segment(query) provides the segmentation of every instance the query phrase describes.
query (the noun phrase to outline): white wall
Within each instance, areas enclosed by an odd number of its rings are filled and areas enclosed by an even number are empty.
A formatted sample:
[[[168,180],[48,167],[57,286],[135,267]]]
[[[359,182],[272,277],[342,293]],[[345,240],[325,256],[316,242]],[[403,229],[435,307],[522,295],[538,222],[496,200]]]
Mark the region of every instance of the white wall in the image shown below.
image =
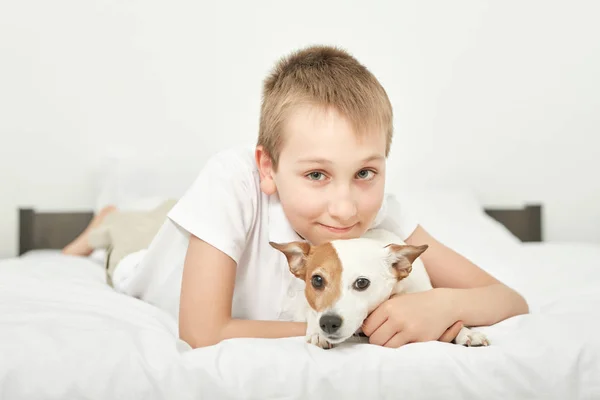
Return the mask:
[[[29,205],[45,209],[85,209],[94,206],[94,167],[103,156],[112,153],[180,154],[177,161],[194,162],[217,150],[237,143],[253,143],[257,126],[261,81],[273,62],[288,51],[312,43],[338,44],[350,50],[376,74],[387,89],[395,108],[397,136],[391,159],[393,171],[406,180],[407,191],[415,182],[473,187],[487,205],[542,201],[546,209],[545,237],[551,240],[580,240],[600,242],[600,159],[596,158],[600,144],[600,28],[596,20],[600,12],[599,2],[447,1],[428,2],[386,1],[306,1],[301,3],[260,0],[251,2],[143,1],[32,1],[0,2],[0,258],[17,254],[17,207]]]

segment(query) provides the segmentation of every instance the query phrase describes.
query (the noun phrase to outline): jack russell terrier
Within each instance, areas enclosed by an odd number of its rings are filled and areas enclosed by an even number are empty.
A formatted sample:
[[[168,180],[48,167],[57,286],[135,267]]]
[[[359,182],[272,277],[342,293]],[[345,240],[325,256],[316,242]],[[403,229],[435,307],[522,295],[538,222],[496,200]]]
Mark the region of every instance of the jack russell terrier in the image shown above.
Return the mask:
[[[415,246],[408,245],[391,232],[379,228],[367,232],[361,237],[356,239],[336,240],[317,246],[312,246],[308,243],[299,241],[282,244],[270,242],[271,246],[280,251],[286,256],[291,273],[305,282],[305,292],[301,309],[297,310],[295,320],[307,323],[306,341],[322,348],[328,348],[345,341],[359,332],[365,318],[378,306],[392,296],[429,290],[433,288],[422,261],[418,258],[428,247],[427,245]],[[454,343],[467,346],[486,346],[490,343],[485,335],[463,327],[455,339]]]

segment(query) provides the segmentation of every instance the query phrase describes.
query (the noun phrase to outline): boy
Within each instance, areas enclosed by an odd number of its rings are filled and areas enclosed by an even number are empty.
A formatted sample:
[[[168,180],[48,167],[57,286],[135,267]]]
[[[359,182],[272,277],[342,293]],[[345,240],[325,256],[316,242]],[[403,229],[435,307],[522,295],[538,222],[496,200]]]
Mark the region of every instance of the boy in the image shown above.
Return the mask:
[[[490,325],[512,316],[528,312],[527,304],[521,296],[433,238],[390,196],[384,196],[386,161],[392,141],[392,108],[385,91],[374,76],[352,56],[339,49],[317,46],[299,51],[280,61],[265,82],[257,148],[253,151],[233,150],[222,152],[209,160],[192,186],[170,213],[169,217],[153,241],[130,286],[129,293],[169,311],[179,319],[179,336],[194,348],[215,344],[227,338],[250,337],[274,338],[305,335],[306,324],[289,321],[293,299],[303,295],[301,282],[290,273],[284,256],[269,245],[269,241],[278,242],[304,240],[317,244],[334,239],[358,237],[374,226],[393,231],[409,244],[429,244],[429,249],[421,256],[435,290],[396,297],[379,306],[365,321],[363,329],[371,343],[389,347],[398,347],[410,342],[454,339],[461,321],[468,326]],[[450,326],[456,326],[449,335],[443,336]]]

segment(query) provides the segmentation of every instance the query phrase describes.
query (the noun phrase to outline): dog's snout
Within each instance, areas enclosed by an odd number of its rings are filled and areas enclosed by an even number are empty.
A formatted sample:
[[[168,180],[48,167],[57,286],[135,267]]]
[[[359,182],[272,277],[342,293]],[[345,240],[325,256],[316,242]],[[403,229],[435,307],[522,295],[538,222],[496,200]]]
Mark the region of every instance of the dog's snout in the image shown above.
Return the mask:
[[[331,334],[337,331],[342,325],[342,320],[340,316],[334,315],[328,314],[330,315],[323,315],[320,319],[319,323],[322,330],[327,333]]]

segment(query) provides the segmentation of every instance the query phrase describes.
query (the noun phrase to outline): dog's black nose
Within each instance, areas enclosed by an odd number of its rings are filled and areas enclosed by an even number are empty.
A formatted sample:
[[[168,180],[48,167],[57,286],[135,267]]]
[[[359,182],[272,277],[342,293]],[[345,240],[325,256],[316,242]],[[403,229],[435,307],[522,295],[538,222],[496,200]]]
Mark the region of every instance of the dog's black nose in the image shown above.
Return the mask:
[[[319,321],[321,329],[325,332],[330,334],[336,332],[340,328],[342,324],[342,320],[339,316],[335,315],[323,315]]]

